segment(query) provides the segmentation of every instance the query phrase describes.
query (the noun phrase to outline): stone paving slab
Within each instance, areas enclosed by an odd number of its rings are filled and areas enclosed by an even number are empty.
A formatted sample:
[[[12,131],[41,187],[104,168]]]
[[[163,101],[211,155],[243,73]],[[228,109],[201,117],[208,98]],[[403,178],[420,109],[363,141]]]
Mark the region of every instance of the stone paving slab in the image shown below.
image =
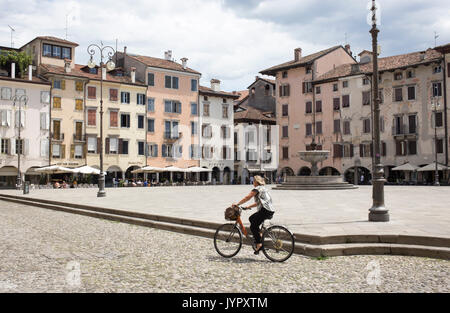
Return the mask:
[[[368,222],[368,210],[372,203],[372,186],[361,186],[357,189],[348,190],[305,191],[270,190],[277,212],[272,222],[286,225],[295,233],[323,236],[343,235],[382,234],[426,236],[450,238],[450,187],[418,186],[385,186],[385,202],[390,214],[390,222],[384,223]],[[27,197],[45,199],[138,212],[213,222],[224,222],[223,212],[226,207],[237,202],[250,192],[251,185],[231,185],[225,186],[148,187],[120,188],[108,188],[106,198],[96,198],[97,189],[31,190]],[[22,192],[14,190],[1,190],[0,194],[22,195]],[[244,221],[252,214],[244,211]],[[269,190],[275,186],[268,186]]]

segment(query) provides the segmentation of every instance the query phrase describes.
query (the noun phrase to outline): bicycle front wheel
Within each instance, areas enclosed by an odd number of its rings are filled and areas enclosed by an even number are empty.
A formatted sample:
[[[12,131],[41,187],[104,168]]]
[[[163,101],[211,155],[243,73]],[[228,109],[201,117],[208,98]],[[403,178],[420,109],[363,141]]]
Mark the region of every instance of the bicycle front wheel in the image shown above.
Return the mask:
[[[229,224],[224,224],[219,227],[216,232],[214,236],[214,245],[216,250],[221,256],[226,258],[230,258],[236,255],[240,251],[242,244],[242,235],[236,224],[227,223]]]
[[[265,256],[269,259],[274,262],[281,262],[285,261],[293,254],[295,246],[295,241],[294,237],[289,230],[282,226],[275,225],[268,228],[264,233],[262,239],[263,244],[262,249]]]

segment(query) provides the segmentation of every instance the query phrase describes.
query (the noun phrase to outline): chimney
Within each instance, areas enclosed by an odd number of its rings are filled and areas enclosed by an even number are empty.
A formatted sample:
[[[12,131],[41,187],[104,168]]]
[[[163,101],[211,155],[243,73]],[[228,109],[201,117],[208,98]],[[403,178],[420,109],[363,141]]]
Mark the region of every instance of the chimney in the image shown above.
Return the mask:
[[[15,63],[11,63],[11,78],[13,78],[14,80],[15,76]]]
[[[302,53],[302,49],[300,48],[296,48],[294,51],[294,59],[295,61],[299,61],[301,57]]]
[[[102,72],[102,79],[105,80],[106,80],[106,68],[104,67],[101,68]]]
[[[216,79],[211,79],[211,89],[213,89],[215,91],[220,91],[220,80]]]
[[[32,80],[32,75],[33,69],[33,65],[29,65],[28,70],[28,78],[31,82]]]
[[[136,69],[135,67],[131,67],[131,77],[132,83],[135,83],[136,81],[135,76],[136,78]]]
[[[71,64],[70,60],[66,59],[64,59],[64,68],[66,73],[70,73],[71,72],[71,68],[70,66]]]
[[[187,65],[188,58],[184,58],[186,57],[182,58],[181,57],[182,65],[183,69],[186,69]]]
[[[255,76],[255,80],[256,82],[259,78],[259,76]]]
[[[125,56],[127,53],[127,46],[124,46],[124,52],[123,52]]]
[[[351,56],[352,53],[350,47],[350,45],[348,44],[345,45],[345,49]]]
[[[164,53],[165,55],[165,60],[170,60],[168,61],[172,60],[172,50],[169,50]]]

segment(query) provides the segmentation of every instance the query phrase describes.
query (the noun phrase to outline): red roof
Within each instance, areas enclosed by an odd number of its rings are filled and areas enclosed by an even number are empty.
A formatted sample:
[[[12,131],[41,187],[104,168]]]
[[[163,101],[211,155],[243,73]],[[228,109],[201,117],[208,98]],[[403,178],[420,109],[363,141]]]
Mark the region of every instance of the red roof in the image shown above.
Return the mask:
[[[201,73],[194,70],[188,67],[184,68],[183,67],[182,65],[174,61],[157,58],[146,56],[137,55],[133,55],[127,54],[127,56],[128,56],[135,59],[148,66],[166,69],[190,73],[197,74],[201,75]]]
[[[42,40],[54,42],[65,44],[73,46],[78,46],[78,44],[74,42],[73,42],[63,39],[51,36],[38,36],[26,44],[22,46],[22,48],[37,39]]]
[[[234,121],[237,122],[244,122],[246,121],[259,123],[260,121],[264,123],[275,124],[276,122],[276,118],[274,117],[268,117],[266,114],[268,113],[257,109],[251,106],[243,105],[239,105],[239,109],[240,108],[244,109],[242,111],[238,111],[234,113]]]
[[[213,89],[203,86],[200,85],[199,88],[199,93],[202,94],[206,94],[214,96],[237,99],[239,98],[239,94],[234,94],[229,92],[221,91],[214,91]]]

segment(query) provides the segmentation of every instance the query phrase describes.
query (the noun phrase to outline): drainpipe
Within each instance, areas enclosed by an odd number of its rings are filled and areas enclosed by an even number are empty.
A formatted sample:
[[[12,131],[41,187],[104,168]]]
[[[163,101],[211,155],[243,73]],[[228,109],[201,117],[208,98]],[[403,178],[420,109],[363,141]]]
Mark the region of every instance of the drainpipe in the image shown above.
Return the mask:
[[[85,141],[83,149],[85,151],[83,151],[85,162],[86,167],[87,165],[87,153],[88,155],[87,148],[88,143],[87,140],[87,120],[86,101],[87,85],[90,81],[90,79],[86,79],[88,80],[84,81],[83,90],[83,110],[84,114],[83,118],[84,122],[84,137]]]
[[[49,167],[51,164],[51,160],[52,156],[51,154],[52,136],[52,131],[51,133],[52,126],[52,122],[51,124],[52,118],[52,97],[53,85],[53,81],[51,81],[50,91],[49,112],[49,150]]]

